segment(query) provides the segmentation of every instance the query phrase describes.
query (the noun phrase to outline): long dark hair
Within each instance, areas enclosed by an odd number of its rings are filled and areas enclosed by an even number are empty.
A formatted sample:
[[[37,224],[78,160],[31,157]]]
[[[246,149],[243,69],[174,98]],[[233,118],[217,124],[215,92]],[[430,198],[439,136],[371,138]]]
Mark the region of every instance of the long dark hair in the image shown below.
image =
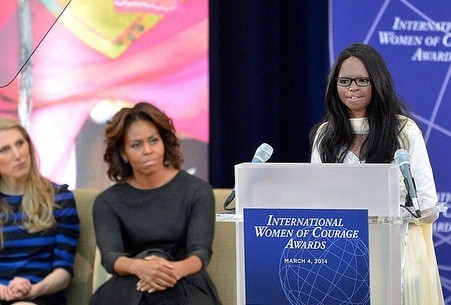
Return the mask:
[[[329,75],[325,98],[325,102],[327,113],[325,117],[311,132],[310,138],[312,146],[316,136],[316,143],[322,162],[327,163],[342,163],[346,154],[352,143],[352,130],[349,120],[349,114],[347,108],[341,101],[337,91],[336,78],[344,61],[352,56],[359,58],[365,66],[372,80],[372,98],[366,111],[370,130],[367,138],[361,149],[361,159],[368,163],[390,163],[393,159],[394,152],[400,147],[398,136],[405,123],[401,121],[399,115],[406,114],[407,110],[395,90],[391,75],[382,56],[372,46],[356,43],[343,50],[338,56]]]
[[[176,135],[175,129],[172,121],[165,113],[155,106],[146,102],[140,102],[132,108],[123,108],[115,114],[113,118],[108,122],[105,132],[105,137],[106,149],[104,155],[104,160],[108,165],[107,175],[112,180],[116,182],[123,182],[133,175],[133,171],[129,163],[125,163],[120,155],[123,148],[125,134],[131,124],[136,121],[141,120],[152,122],[156,126],[163,141],[165,149],[164,156],[164,166],[171,166],[176,169],[180,169],[183,159],[180,145],[180,141]]]

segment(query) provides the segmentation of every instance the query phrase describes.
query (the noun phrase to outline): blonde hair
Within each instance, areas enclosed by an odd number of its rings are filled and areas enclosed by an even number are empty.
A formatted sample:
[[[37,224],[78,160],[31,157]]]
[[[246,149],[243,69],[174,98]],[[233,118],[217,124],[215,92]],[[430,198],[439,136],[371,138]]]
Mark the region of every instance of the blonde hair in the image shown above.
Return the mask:
[[[0,131],[13,129],[17,129],[28,143],[31,162],[30,171],[27,178],[21,205],[21,210],[24,215],[22,221],[24,226],[29,233],[33,233],[46,230],[52,227],[55,223],[53,212],[55,206],[54,195],[55,193],[51,182],[40,174],[35,153],[35,149],[28,133],[23,126],[15,120],[7,118],[0,118]],[[4,200],[0,200],[0,231],[0,240],[3,245],[3,225],[12,209],[9,206]]]

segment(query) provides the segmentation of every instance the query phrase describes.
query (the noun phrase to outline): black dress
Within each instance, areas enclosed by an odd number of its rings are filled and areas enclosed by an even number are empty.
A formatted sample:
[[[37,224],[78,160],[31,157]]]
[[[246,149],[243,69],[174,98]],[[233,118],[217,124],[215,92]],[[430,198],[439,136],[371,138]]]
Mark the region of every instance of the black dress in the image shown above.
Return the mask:
[[[113,274],[112,278],[97,290],[91,302],[92,305],[106,304],[111,305],[165,304],[178,305],[212,305],[221,304],[214,285],[205,269],[211,258],[211,249],[214,233],[214,197],[210,184],[181,170],[172,180],[162,187],[150,190],[143,190],[137,189],[127,184],[116,184],[103,192],[96,198],[94,205],[94,221],[96,238],[102,257],[102,264],[109,273]],[[176,261],[183,259],[191,255],[196,255],[201,259],[203,267],[197,274],[188,276],[179,281],[174,287],[160,292],[147,293],[136,291],[137,277],[133,275],[127,276],[120,276],[115,273],[113,266],[118,257],[123,256],[142,258],[151,254],[162,256],[169,260]]]

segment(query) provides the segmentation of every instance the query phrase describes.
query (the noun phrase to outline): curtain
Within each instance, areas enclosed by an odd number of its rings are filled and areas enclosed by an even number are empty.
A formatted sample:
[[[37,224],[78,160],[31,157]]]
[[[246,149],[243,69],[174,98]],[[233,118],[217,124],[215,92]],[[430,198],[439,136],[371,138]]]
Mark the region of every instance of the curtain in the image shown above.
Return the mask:
[[[210,0],[209,24],[210,116],[209,179],[212,186],[217,188],[234,186],[234,165],[244,162],[250,162],[257,147],[265,141],[275,149],[269,162],[309,162],[309,131],[324,115],[324,96],[327,74],[329,70],[328,39],[328,2],[324,0],[315,1],[248,0],[244,1]]]

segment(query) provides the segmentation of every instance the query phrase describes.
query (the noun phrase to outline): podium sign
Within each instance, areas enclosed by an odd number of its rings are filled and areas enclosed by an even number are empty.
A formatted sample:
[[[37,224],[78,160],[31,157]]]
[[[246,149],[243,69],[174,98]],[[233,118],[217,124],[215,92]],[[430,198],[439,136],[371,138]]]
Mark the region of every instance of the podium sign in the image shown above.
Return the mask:
[[[370,303],[369,250],[368,241],[368,210],[290,209],[260,209],[244,208],[244,237],[246,301],[246,305],[282,305],[289,304],[298,305],[321,304],[357,304],[364,305]]]
[[[236,219],[243,218],[243,212],[249,209],[264,209],[280,211],[278,209],[305,210],[309,213],[313,210],[366,210],[368,214],[367,221],[368,226],[370,294],[371,305],[401,305],[402,285],[401,279],[404,248],[404,237],[408,226],[401,219],[399,204],[400,197],[399,190],[400,174],[396,164],[321,164],[299,163],[243,163],[235,166],[236,196]],[[236,221],[237,301],[237,305],[252,304],[247,302],[247,298],[253,298],[263,293],[268,296],[264,303],[253,304],[277,304],[275,300],[281,300],[281,296],[273,300],[265,293],[270,293],[260,283],[270,281],[279,281],[280,277],[277,273],[262,275],[263,274],[252,275],[255,270],[266,269],[270,267],[269,263],[257,260],[263,252],[253,252],[253,246],[249,246],[244,239],[244,221]],[[269,219],[264,214],[262,219],[251,220],[250,226],[260,226]],[[281,257],[284,251],[276,250],[273,244],[274,251]],[[343,225],[352,229],[352,224],[345,222]],[[284,304],[288,304],[287,297],[282,295],[285,299]],[[245,258],[245,248],[249,249]],[[349,304],[366,304],[364,303],[345,303]],[[271,239],[271,244],[278,239]],[[297,211],[294,215],[300,215]],[[254,277],[248,280],[248,276]]]

